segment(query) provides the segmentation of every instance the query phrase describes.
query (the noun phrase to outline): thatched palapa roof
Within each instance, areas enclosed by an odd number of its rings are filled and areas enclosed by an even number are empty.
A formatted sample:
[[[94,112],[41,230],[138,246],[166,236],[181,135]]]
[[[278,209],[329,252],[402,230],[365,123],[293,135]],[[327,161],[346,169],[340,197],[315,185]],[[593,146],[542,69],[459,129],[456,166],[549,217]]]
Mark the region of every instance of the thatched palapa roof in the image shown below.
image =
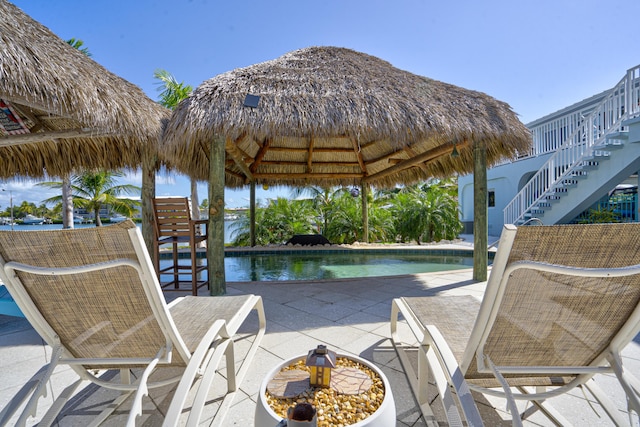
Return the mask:
[[[157,145],[161,131],[161,121],[169,115],[168,110],[148,98],[140,88],[115,75],[58,37],[45,27],[5,0],[0,0],[0,107],[10,116],[0,115],[0,125],[3,119],[10,134],[0,126],[0,177],[28,176],[41,177],[45,174],[58,176],[85,168],[108,168],[135,167],[140,166],[143,148],[149,144]]]
[[[165,132],[161,148],[181,172],[200,180],[207,180],[209,175],[209,145],[213,140],[226,146],[225,185],[237,188],[251,182],[272,185],[355,185],[363,182],[382,187],[471,171],[473,167],[473,143],[486,142],[489,165],[529,149],[531,141],[528,131],[508,105],[483,93],[472,91],[403,71],[376,57],[344,48],[330,47],[312,47],[291,52],[277,59],[224,73],[202,83],[174,112]],[[244,106],[247,94],[261,97],[256,108]],[[460,157],[450,156],[455,144]]]

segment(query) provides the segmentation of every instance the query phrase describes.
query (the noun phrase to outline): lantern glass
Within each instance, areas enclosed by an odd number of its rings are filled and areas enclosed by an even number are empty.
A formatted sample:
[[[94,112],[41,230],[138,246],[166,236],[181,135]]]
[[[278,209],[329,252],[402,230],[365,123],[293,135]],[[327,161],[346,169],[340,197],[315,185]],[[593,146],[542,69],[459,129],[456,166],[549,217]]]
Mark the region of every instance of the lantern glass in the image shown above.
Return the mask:
[[[310,385],[317,387],[329,387],[331,380],[331,368],[335,368],[335,352],[327,350],[326,346],[320,344],[318,348],[310,351],[307,357],[306,364],[310,370]]]

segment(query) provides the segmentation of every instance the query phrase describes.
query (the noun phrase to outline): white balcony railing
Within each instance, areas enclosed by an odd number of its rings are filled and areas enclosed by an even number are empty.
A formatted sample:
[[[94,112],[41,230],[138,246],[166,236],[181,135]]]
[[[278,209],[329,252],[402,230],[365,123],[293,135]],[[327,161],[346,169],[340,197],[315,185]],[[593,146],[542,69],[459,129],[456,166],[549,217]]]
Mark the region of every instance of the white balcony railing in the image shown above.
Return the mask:
[[[615,132],[624,131],[622,123],[625,119],[640,116],[640,65],[630,69],[617,85],[611,89],[595,107],[585,116],[583,112],[572,112],[548,122],[540,124],[532,130],[534,137],[533,156],[555,150],[549,159],[504,209],[504,223],[514,224],[527,220],[527,214],[540,203],[544,201],[558,189],[562,187],[564,182],[572,177],[575,172],[588,163],[598,150],[603,150],[606,138]]]

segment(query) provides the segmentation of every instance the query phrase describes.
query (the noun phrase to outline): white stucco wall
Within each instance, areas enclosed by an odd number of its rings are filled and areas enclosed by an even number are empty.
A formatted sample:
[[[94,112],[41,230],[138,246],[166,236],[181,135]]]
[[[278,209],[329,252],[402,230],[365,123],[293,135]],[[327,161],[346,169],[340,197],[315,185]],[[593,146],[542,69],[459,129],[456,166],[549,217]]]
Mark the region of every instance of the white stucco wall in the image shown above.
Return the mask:
[[[487,171],[487,190],[495,192],[495,207],[488,207],[488,234],[492,236],[500,236],[504,223],[503,211],[506,206],[515,196],[533,174],[544,164],[551,154],[546,154],[541,156],[517,161],[492,168]],[[461,216],[461,220],[465,225],[465,232],[471,232],[474,215],[473,192],[473,174],[458,177],[458,193]]]

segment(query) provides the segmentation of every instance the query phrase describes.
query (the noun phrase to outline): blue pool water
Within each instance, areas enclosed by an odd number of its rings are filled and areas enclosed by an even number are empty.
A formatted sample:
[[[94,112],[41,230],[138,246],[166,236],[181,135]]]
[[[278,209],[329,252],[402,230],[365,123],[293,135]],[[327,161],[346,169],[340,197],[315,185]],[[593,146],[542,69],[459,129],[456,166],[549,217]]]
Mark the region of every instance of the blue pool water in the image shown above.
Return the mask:
[[[396,275],[443,271],[464,268],[471,268],[473,264],[473,255],[471,251],[438,250],[423,249],[415,250],[394,249],[340,250],[304,250],[227,252],[225,259],[225,270],[226,280],[230,282],[262,281],[314,280]],[[62,228],[58,225],[15,225],[14,229],[24,231]],[[230,241],[230,222],[225,222],[225,243]],[[76,228],[94,227],[94,224],[75,224]],[[0,230],[10,228],[10,226],[0,226]]]
[[[228,252],[225,258],[225,274],[227,282],[265,281],[318,280],[411,274],[452,270],[473,267],[473,253],[468,251],[426,250],[394,250],[390,251],[364,250],[322,251],[274,251],[270,253],[256,253],[244,252],[240,255]]]

